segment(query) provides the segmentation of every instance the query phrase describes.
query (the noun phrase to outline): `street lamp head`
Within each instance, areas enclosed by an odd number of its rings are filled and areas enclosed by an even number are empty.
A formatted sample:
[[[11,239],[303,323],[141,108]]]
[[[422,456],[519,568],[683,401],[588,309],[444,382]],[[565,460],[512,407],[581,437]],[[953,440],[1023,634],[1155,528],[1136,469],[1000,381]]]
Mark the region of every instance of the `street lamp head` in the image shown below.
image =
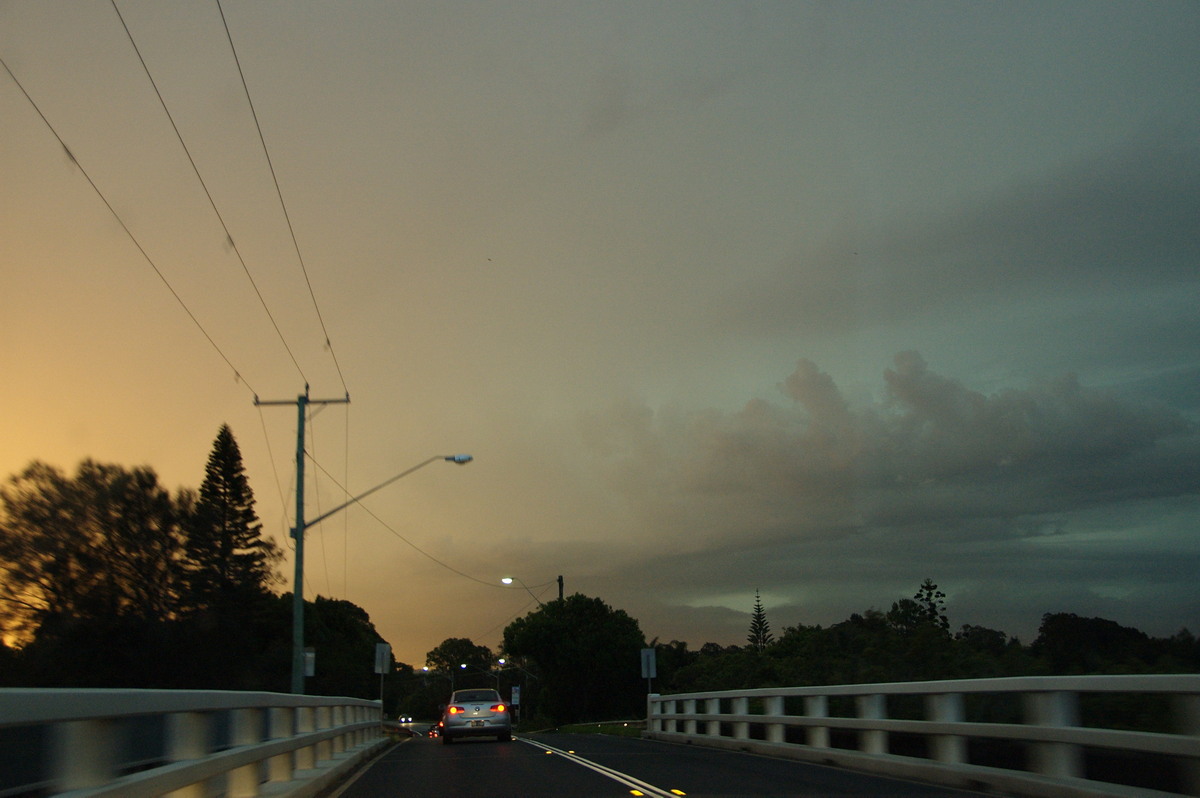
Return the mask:
[[[455,454],[457,455],[445,456],[443,459],[447,461],[462,465],[470,462],[473,460],[473,456],[468,454]]]
[[[512,577],[503,577],[501,580],[502,583],[506,585],[511,585],[514,581]]]

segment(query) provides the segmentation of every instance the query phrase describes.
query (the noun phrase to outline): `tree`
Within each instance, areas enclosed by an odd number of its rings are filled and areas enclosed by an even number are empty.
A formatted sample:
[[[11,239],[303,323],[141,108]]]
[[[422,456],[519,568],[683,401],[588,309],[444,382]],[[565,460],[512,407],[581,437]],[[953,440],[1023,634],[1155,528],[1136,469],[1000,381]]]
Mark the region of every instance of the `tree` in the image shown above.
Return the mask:
[[[747,639],[751,649],[758,652],[764,651],[774,640],[761,600],[759,592],[756,588],[755,600],[749,634]]]
[[[926,578],[913,598],[920,606],[927,622],[945,631],[949,631],[949,623],[945,613],[945,593],[939,590],[937,585],[930,578]]]
[[[242,605],[251,597],[268,593],[272,584],[280,580],[274,568],[283,555],[273,542],[261,537],[261,527],[254,508],[254,498],[245,473],[240,450],[229,426],[221,425],[209,457],[195,512],[189,524],[186,544],[190,601],[196,609],[225,609]]]
[[[640,649],[646,645],[637,621],[621,610],[614,610],[600,599],[575,594],[565,599],[553,601],[513,622],[504,630],[503,647],[506,654],[526,658],[538,677],[535,683],[541,693],[539,705],[551,720],[561,723],[589,720],[615,719],[640,713],[644,708],[644,686],[640,674]]]
[[[474,673],[491,670],[493,656],[492,651],[486,646],[474,644],[469,638],[448,638],[426,654],[426,665],[432,670],[458,677],[464,663]]]
[[[0,621],[3,631],[25,642],[64,633],[67,629],[101,619],[169,620],[177,614],[182,586],[183,523],[194,507],[194,496],[185,490],[172,498],[149,467],[128,469],[84,460],[72,478],[46,463],[34,462],[0,489]]]
[[[317,596],[312,603],[305,602],[306,639],[316,650],[316,675],[307,683],[310,694],[375,698],[379,696],[380,678],[374,671],[376,645],[384,641],[375,628],[367,611],[351,602]]]

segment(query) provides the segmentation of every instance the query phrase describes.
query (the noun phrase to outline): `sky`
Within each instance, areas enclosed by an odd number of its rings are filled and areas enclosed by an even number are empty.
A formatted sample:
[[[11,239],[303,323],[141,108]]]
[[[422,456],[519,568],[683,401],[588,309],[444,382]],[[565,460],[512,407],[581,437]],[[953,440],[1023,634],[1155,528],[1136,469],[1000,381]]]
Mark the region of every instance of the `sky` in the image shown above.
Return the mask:
[[[307,518],[435,456],[471,453],[469,466],[433,461],[306,532],[305,591],[361,605],[401,661],[418,666],[442,640],[462,636],[497,650],[504,626],[565,590],[598,597],[636,618],[648,640],[744,644],[757,589],[772,629],[829,623],[912,596],[927,577],[944,590],[951,628],[980,624],[1032,642],[1045,612],[1104,617],[1162,637],[1200,624],[1200,6],[1193,2],[454,2],[247,0],[193,3],[0,0],[0,374],[0,477],[40,460],[71,473],[82,459],[153,468],[167,488],[198,487],[219,426],[234,430],[266,533],[287,551],[279,590],[291,590],[297,417],[297,396],[351,402],[313,406],[306,432]]]

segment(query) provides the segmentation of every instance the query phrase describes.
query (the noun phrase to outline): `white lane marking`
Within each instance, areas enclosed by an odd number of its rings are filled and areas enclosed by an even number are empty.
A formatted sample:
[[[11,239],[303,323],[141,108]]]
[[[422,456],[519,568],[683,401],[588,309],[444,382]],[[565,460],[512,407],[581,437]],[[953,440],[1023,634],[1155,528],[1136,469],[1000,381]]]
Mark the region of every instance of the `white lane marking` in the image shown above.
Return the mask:
[[[632,788],[639,790],[646,795],[658,798],[676,798],[678,793],[656,787],[627,774],[591,761],[571,752],[562,750],[536,741],[523,738],[515,738],[522,742],[561,756],[591,770]]]

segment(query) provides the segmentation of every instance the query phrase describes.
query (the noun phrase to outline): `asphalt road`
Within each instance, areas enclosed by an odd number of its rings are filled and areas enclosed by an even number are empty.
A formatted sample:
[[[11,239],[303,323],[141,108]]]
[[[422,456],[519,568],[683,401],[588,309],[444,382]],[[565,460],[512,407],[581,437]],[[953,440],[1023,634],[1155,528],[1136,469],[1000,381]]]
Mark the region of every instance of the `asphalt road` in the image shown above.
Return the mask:
[[[657,798],[688,796],[692,798],[771,798],[777,796],[857,796],[909,798],[950,798],[980,794],[858,774],[832,768],[727,751],[608,736],[546,733],[519,737],[505,744],[486,738],[462,740],[448,746],[435,739],[417,738],[395,745],[341,790],[338,798],[463,798],[483,796],[490,798],[621,798],[640,794]]]

